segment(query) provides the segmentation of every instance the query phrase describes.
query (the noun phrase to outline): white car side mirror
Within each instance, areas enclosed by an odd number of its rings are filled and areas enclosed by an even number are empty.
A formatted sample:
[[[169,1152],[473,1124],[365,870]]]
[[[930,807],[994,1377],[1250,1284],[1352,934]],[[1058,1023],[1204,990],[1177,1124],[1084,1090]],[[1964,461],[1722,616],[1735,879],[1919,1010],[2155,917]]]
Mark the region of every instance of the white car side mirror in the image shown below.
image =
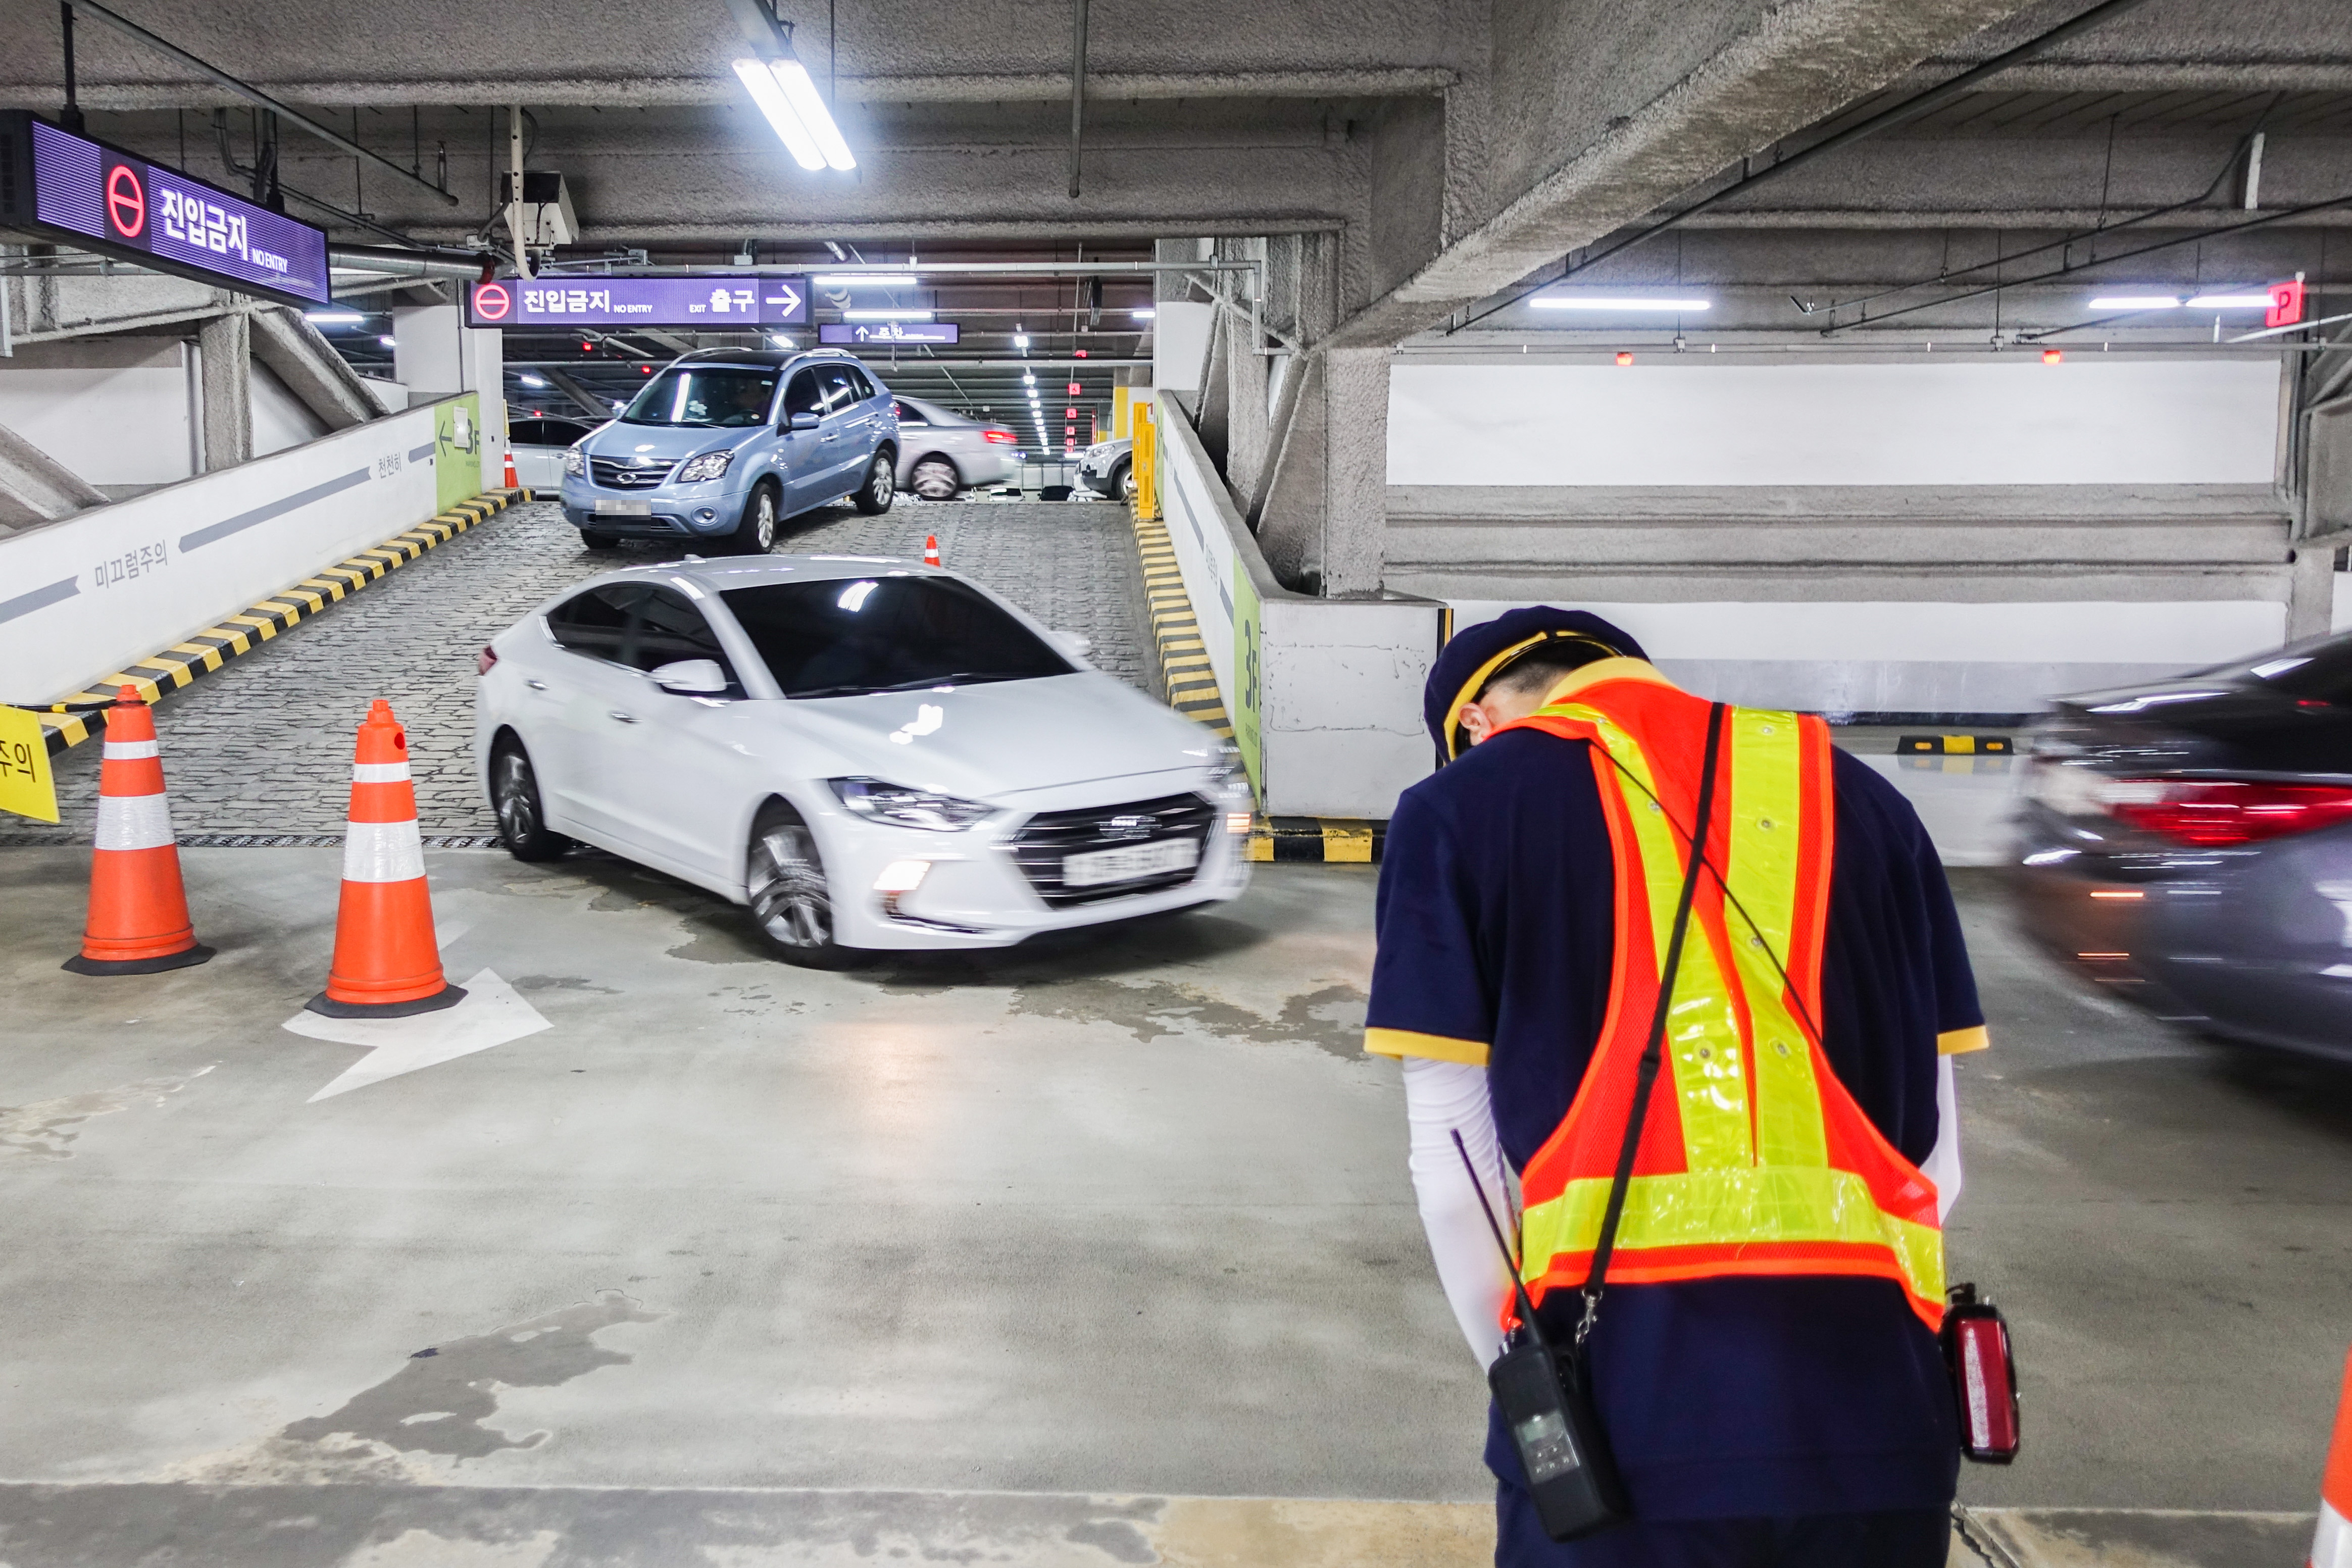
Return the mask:
[[[1090,654],[1093,645],[1091,638],[1084,635],[1056,629],[1052,635],[1065,652],[1077,657],[1084,658]]]
[[[725,671],[716,660],[696,659],[674,662],[654,669],[648,677],[664,690],[674,694],[690,695],[719,695],[725,692],[728,685]]]

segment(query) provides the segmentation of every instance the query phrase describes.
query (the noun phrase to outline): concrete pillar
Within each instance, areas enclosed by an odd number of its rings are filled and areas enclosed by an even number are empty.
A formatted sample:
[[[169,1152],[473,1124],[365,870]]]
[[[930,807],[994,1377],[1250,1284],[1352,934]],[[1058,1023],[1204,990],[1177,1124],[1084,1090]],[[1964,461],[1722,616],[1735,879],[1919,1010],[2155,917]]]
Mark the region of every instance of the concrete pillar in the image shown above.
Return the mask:
[[[1237,507],[1247,516],[1257,495],[1270,447],[1269,361],[1252,329],[1248,308],[1252,291],[1260,287],[1260,279],[1246,274],[1227,273],[1221,285],[1236,303],[1224,311],[1222,322],[1226,420],[1225,482]],[[1265,243],[1262,239],[1223,242],[1219,255],[1234,259],[1263,258]]]
[[[253,455],[249,320],[246,315],[239,313],[213,318],[199,328],[201,448],[204,472],[214,472],[247,461]]]
[[[1328,474],[1326,527],[1327,539],[1323,593],[1327,596],[1373,595],[1381,591],[1385,552],[1387,450],[1391,353],[1386,348],[1333,350],[1327,354],[1326,445]]]
[[[1380,591],[1384,563],[1389,351],[1383,348],[1313,351],[1286,376],[1286,402],[1290,403],[1257,524],[1259,541],[1270,565],[1288,587],[1329,597],[1369,595]]]
[[[2335,578],[2334,548],[2297,549],[2290,570],[2290,595],[2286,622],[2286,640],[2290,643],[2326,634],[2332,629]]]

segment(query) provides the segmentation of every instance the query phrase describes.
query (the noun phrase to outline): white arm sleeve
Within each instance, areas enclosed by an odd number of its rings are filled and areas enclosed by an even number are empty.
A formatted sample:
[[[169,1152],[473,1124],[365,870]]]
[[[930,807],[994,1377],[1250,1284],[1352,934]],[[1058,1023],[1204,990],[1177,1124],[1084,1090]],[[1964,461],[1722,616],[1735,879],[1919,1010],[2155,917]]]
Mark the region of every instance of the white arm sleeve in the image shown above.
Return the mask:
[[[1939,1223],[1947,1219],[1964,1185],[1960,1149],[1960,1125],[1957,1104],[1954,1061],[1948,1054],[1938,1057],[1937,1104],[1939,1115],[1939,1137],[1922,1170],[1937,1187]]]
[[[1409,1166],[1439,1281],[1472,1352],[1483,1369],[1494,1360],[1501,1346],[1500,1312],[1511,1291],[1510,1275],[1479,1206],[1480,1189],[1498,1223],[1510,1225],[1499,1142],[1489,1100],[1487,1071],[1482,1067],[1407,1057],[1402,1063],[1410,1134]],[[1451,1137],[1458,1130],[1479,1179],[1475,1188]]]

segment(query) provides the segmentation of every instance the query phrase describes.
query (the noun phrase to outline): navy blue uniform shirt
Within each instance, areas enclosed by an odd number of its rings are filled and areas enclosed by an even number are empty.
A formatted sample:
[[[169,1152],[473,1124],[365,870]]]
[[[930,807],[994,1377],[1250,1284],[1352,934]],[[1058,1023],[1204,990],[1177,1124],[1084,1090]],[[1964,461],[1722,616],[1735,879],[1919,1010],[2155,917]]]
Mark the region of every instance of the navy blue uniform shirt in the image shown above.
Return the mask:
[[[1832,1277],[1745,1277],[1609,1288],[1589,1349],[1598,1409],[1640,1517],[1658,1521],[1940,1507],[1953,1498],[1958,1460],[1957,1417],[1936,1340],[1890,1281]],[[1613,940],[1612,855],[1587,742],[1517,729],[1493,737],[1403,794],[1388,831],[1378,894],[1378,950],[1369,1009],[1369,1050],[1486,1064],[1502,1149],[1520,1169],[1566,1116],[1604,1020]],[[1951,896],[1933,846],[1907,801],[1865,762],[1834,751],[1835,840],[1822,982],[1823,1049],[1841,1083],[1908,1161],[1924,1164],[1937,1138],[1937,1051],[1981,1045],[1982,1020]],[[1540,1310],[1549,1334],[1565,1341],[1581,1299],[1560,1291]],[[1489,1433],[1487,1461],[1507,1484],[1520,1481],[1516,1456],[1497,1427]]]

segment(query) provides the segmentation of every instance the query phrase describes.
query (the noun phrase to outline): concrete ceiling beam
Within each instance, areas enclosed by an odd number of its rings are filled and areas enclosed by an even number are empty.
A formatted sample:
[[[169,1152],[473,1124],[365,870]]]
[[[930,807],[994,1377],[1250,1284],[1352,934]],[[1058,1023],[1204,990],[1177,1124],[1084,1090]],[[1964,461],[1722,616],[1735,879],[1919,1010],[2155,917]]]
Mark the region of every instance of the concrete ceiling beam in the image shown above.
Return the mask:
[[[1332,346],[1384,346],[1440,321],[1452,310],[1508,287],[1564,255],[1628,225],[1746,157],[1883,88],[1926,58],[2023,8],[2017,0],[1795,0],[1764,13],[1699,57],[1680,78],[1644,102],[1625,104],[1593,139],[1571,150],[1481,224],[1454,241],[1337,330]],[[1548,100],[1582,84],[1606,103],[1625,92],[1599,82],[1545,84]],[[1685,16],[1685,29],[1704,37],[1706,17]],[[1499,116],[1528,118],[1523,106],[1499,104]]]
[[[730,104],[740,100],[741,89],[723,68],[712,74],[646,76],[467,77],[258,81],[254,85],[288,102],[406,108],[413,105],[625,107]],[[1195,99],[1360,99],[1440,94],[1460,81],[1459,72],[1439,67],[1378,67],[1370,68],[1087,72],[1088,102]],[[835,100],[853,103],[1066,103],[1071,92],[1071,75],[1065,71],[842,76],[835,83]],[[201,78],[108,80],[83,77],[78,99],[86,110],[138,110],[243,106],[243,100]],[[49,105],[61,101],[54,80],[0,81],[0,101]]]

